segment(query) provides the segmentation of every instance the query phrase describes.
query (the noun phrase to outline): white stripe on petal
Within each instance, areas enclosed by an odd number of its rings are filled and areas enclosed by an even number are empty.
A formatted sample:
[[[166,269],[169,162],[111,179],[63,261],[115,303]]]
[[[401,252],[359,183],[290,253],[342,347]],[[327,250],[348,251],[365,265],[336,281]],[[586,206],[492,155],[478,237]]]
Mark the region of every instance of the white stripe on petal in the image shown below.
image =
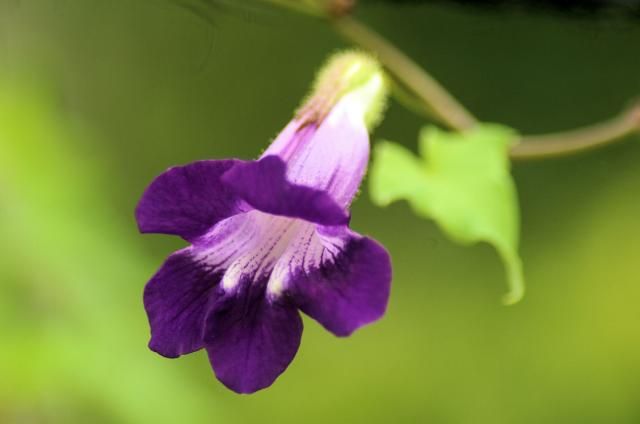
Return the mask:
[[[328,263],[333,263],[344,247],[345,241],[344,235],[341,231],[336,235],[321,232],[316,225],[302,220],[272,215],[255,210],[244,214],[237,215],[221,222],[209,233],[198,241],[193,250],[194,261],[202,262],[211,268],[224,269],[221,285],[224,290],[233,291],[242,280],[258,281],[268,278],[267,291],[270,296],[279,296],[286,287],[291,275],[302,273],[307,274]]]
[[[292,249],[299,250],[301,254],[307,252],[311,254],[310,260],[318,261],[320,253],[308,247],[313,246],[317,238],[315,225],[301,220],[267,214],[256,210],[229,218],[218,225],[209,233],[198,241],[194,253],[194,260],[205,262],[208,266],[225,269],[221,284],[225,290],[234,290],[243,279],[257,280],[268,278],[285,253]]]
[[[317,269],[330,263],[334,263],[338,255],[342,252],[345,242],[343,235],[330,235],[320,233],[315,225],[305,223],[305,227],[291,241],[286,251],[282,253],[271,274],[267,288],[268,295],[278,296],[287,288],[290,278],[301,273],[308,274]]]

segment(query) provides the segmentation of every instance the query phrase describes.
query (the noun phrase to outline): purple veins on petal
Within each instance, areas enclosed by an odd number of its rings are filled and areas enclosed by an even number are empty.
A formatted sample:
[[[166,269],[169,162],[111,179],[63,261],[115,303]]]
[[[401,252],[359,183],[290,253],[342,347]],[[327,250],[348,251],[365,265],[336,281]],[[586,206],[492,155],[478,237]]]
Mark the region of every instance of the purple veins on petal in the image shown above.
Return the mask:
[[[350,235],[338,253],[329,251],[330,259],[324,261],[316,268],[309,269],[305,272],[300,272],[291,276],[289,292],[299,309],[317,321],[336,336],[349,336],[357,329],[382,317],[386,309],[390,292],[391,264],[387,252],[376,241],[357,235]]]

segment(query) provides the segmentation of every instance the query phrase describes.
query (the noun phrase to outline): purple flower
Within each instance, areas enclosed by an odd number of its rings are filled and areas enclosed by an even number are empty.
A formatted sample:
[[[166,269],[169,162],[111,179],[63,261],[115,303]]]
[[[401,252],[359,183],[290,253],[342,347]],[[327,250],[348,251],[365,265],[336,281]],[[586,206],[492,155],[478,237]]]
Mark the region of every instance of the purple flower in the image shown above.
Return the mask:
[[[299,311],[304,312],[337,336],[347,336],[360,327],[376,320],[384,314],[389,296],[391,273],[390,259],[385,249],[373,240],[350,230],[348,210],[366,170],[369,155],[368,118],[372,97],[384,84],[379,72],[360,78],[357,84],[343,84],[339,92],[327,97],[326,91],[312,97],[257,161],[227,160],[208,160],[170,169],[155,179],[145,192],[135,213],[141,232],[174,234],[185,238],[191,245],[172,254],[148,283],[144,292],[144,302],[151,328],[150,348],[165,357],[174,358],[205,348],[218,380],[237,393],[251,393],[269,386],[286,369],[298,350],[303,326]],[[344,60],[338,74],[346,79],[361,68],[362,55],[351,53],[351,62]]]

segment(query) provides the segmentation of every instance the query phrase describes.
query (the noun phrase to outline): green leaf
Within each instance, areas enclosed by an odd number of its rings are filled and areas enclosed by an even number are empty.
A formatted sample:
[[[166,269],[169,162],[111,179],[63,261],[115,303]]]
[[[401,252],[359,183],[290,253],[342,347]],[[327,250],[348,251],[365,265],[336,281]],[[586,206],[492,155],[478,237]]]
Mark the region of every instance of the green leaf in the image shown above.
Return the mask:
[[[518,302],[524,294],[524,283],[521,261],[518,254],[519,232],[519,211],[515,186],[509,171],[508,151],[516,136],[513,130],[499,125],[484,124],[466,133],[448,133],[434,127],[424,128],[420,135],[419,157],[400,145],[389,142],[382,142],[375,148],[375,160],[372,168],[370,186],[372,201],[383,207],[397,200],[407,200],[417,215],[435,220],[450,238],[459,243],[467,245],[482,241],[492,244],[500,255],[505,265],[510,290],[504,297],[504,303],[511,304]]]

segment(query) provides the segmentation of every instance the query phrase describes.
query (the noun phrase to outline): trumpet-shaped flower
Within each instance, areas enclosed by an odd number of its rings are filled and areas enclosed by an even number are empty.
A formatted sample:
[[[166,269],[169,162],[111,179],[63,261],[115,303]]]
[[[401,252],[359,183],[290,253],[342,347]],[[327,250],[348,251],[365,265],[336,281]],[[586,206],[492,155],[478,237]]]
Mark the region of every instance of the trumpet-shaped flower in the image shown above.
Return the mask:
[[[391,268],[389,255],[378,243],[349,229],[348,209],[364,176],[369,156],[368,128],[375,123],[382,109],[385,85],[381,72],[373,60],[359,53],[345,53],[331,60],[319,77],[313,94],[258,160],[206,160],[170,169],[155,179],[145,192],[135,212],[140,232],[173,234],[184,237],[191,245],[172,254],[148,283],[144,292],[144,302],[151,328],[150,348],[163,356],[173,358],[205,348],[216,375],[228,388],[240,393],[250,393],[269,386],[288,367],[299,347],[303,326],[299,311],[304,312],[337,336],[347,336],[360,327],[376,320],[384,314],[390,290]]]

